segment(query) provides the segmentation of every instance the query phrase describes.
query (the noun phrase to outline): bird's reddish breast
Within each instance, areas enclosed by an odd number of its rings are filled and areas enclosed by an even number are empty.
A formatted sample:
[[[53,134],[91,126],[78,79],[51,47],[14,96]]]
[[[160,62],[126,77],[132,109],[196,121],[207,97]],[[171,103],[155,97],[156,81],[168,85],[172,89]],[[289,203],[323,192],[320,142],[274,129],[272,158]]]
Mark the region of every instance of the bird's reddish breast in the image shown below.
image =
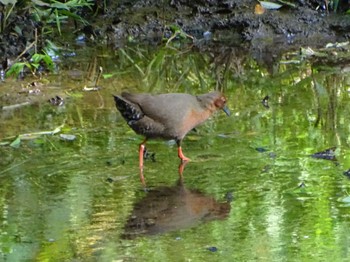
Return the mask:
[[[188,132],[197,126],[202,123],[206,120],[211,116],[211,112],[207,110],[199,110],[193,109],[188,112],[188,113],[184,118],[180,130],[181,136],[185,136],[187,132]]]

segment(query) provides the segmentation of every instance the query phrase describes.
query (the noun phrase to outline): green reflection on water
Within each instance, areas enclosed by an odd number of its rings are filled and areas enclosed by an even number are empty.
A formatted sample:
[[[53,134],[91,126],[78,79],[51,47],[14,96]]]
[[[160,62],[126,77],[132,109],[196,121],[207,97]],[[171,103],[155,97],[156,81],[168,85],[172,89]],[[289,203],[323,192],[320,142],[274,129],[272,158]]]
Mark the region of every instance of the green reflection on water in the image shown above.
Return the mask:
[[[341,199],[349,195],[349,179],[342,174],[350,165],[347,149],[349,142],[349,110],[348,75],[332,71],[320,71],[308,65],[283,65],[272,75],[249,60],[242,60],[239,66],[226,68],[223,64],[213,62],[208,54],[195,52],[180,52],[165,49],[155,50],[130,48],[125,50],[135,63],[119,52],[99,60],[107,72],[114,74],[111,79],[102,80],[100,92],[82,93],[84,82],[68,79],[62,81],[62,75],[52,79],[57,92],[66,91],[65,106],[55,108],[39,97],[33,105],[1,113],[1,139],[20,134],[53,129],[64,123],[63,133],[76,135],[75,141],[64,141],[57,135],[47,135],[30,141],[22,141],[19,148],[0,146],[0,223],[0,254],[5,261],[72,261],[159,261],[321,261],[325,260],[344,261],[349,255],[349,208]],[[111,95],[127,87],[140,91],[201,93],[216,85],[218,80],[223,81],[233,114],[229,119],[223,114],[218,114],[184,139],[183,149],[192,161],[185,167],[184,184],[187,189],[199,191],[203,197],[212,197],[223,204],[227,192],[233,195],[230,213],[226,219],[201,222],[194,226],[151,236],[142,235],[132,240],[123,239],[124,226],[137,202],[146,198],[138,177],[137,148],[142,139],[130,130],[115,109]],[[150,141],[147,148],[156,154],[156,162],[145,161],[145,174],[148,186],[152,191],[164,186],[173,187],[178,181],[176,148],[173,144],[160,141]],[[311,158],[310,154],[324,150],[336,145],[336,162]],[[263,106],[260,99],[270,96],[269,109]],[[216,247],[217,251],[209,251],[208,247]]]

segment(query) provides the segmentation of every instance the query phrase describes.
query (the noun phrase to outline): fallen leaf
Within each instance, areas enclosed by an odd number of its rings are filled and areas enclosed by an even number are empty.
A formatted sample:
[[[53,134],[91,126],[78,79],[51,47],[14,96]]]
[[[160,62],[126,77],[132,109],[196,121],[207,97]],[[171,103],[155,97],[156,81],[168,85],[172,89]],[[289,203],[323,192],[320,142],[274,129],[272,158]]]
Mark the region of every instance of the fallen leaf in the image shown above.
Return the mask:
[[[265,10],[260,4],[256,4],[254,13],[258,15],[260,15],[264,13],[265,11]]]
[[[14,148],[19,148],[21,141],[20,137],[19,136],[9,145]]]

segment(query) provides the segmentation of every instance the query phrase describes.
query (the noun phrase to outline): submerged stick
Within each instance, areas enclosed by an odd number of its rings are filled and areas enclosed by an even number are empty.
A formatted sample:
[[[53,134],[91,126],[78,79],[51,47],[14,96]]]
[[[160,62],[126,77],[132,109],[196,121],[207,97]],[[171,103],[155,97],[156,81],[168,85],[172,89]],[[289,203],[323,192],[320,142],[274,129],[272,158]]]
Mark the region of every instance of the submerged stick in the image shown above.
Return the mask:
[[[29,160],[25,160],[21,162],[9,167],[10,168],[8,168],[4,170],[0,171],[0,176],[5,173],[11,170],[12,169],[17,167],[23,164]]]
[[[3,110],[10,110],[25,106],[32,104],[29,102],[24,102],[23,103],[13,104],[15,105],[4,106],[0,108]]]
[[[29,140],[34,139],[42,135],[53,135],[60,132],[64,124],[61,125],[57,127],[53,130],[47,131],[41,131],[30,133],[20,134],[16,136],[13,136],[2,139],[3,140],[10,140],[15,138],[21,140]],[[7,144],[3,144],[1,145],[5,145]]]
[[[22,134],[18,136],[22,139],[25,138],[32,136],[45,135],[53,135],[61,131],[61,128],[65,125],[63,124],[59,126],[58,127],[51,131],[41,131],[30,133]]]

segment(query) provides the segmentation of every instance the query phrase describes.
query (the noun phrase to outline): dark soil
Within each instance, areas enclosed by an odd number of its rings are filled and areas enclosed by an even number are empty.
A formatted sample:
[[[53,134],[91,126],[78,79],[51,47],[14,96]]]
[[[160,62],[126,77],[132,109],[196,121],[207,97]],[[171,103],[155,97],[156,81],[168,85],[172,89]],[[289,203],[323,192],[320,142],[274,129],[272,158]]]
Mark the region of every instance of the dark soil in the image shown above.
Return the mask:
[[[120,2],[116,7],[112,9],[111,14],[114,18],[107,27],[108,42],[117,46],[130,35],[134,38],[155,43],[159,43],[164,36],[169,37],[172,33],[170,29],[171,25],[177,25],[184,31],[197,39],[197,43],[204,43],[210,45],[230,47],[235,46],[243,47],[259,62],[270,65],[284,52],[297,49],[303,46],[309,46],[314,48],[321,47],[330,42],[340,42],[345,41],[349,38],[350,18],[343,13],[350,8],[348,1],[341,1],[336,13],[324,5],[325,1],[321,0],[306,1],[302,0],[294,1],[295,7],[285,6],[278,10],[267,10],[261,15],[255,14],[254,10],[258,2],[254,0],[230,1],[199,0],[195,1],[179,0],[172,0],[168,5],[159,1],[151,0],[147,1],[128,1]]]
[[[92,17],[89,13],[91,25],[81,29],[79,33],[83,32],[87,35],[87,39],[94,39],[94,41],[106,40],[109,45],[116,47],[122,46],[126,42],[131,39],[135,41],[145,41],[151,44],[158,44],[173,35],[173,27],[179,28],[186,33],[194,38],[194,42],[197,46],[210,45],[230,47],[231,46],[240,46],[246,48],[256,60],[261,61],[266,64],[273,63],[274,59],[287,50],[296,49],[302,46],[321,47],[330,42],[337,42],[348,41],[350,29],[350,17],[344,14],[350,7],[348,1],[341,0],[336,12],[326,5],[324,0],[299,0],[291,1],[296,7],[284,6],[277,10],[267,10],[262,14],[255,14],[254,10],[259,1],[252,0],[228,1],[198,0],[194,1],[182,0],[159,1],[155,0],[109,1],[107,8],[102,8],[102,1],[96,1],[97,16]],[[15,57],[26,49],[29,43],[33,42],[35,38],[34,28],[38,28],[39,36],[39,48],[45,37],[40,34],[42,25],[32,21],[28,11],[16,11],[9,21],[7,26],[0,36],[0,54],[1,62],[5,61],[7,57]]]

